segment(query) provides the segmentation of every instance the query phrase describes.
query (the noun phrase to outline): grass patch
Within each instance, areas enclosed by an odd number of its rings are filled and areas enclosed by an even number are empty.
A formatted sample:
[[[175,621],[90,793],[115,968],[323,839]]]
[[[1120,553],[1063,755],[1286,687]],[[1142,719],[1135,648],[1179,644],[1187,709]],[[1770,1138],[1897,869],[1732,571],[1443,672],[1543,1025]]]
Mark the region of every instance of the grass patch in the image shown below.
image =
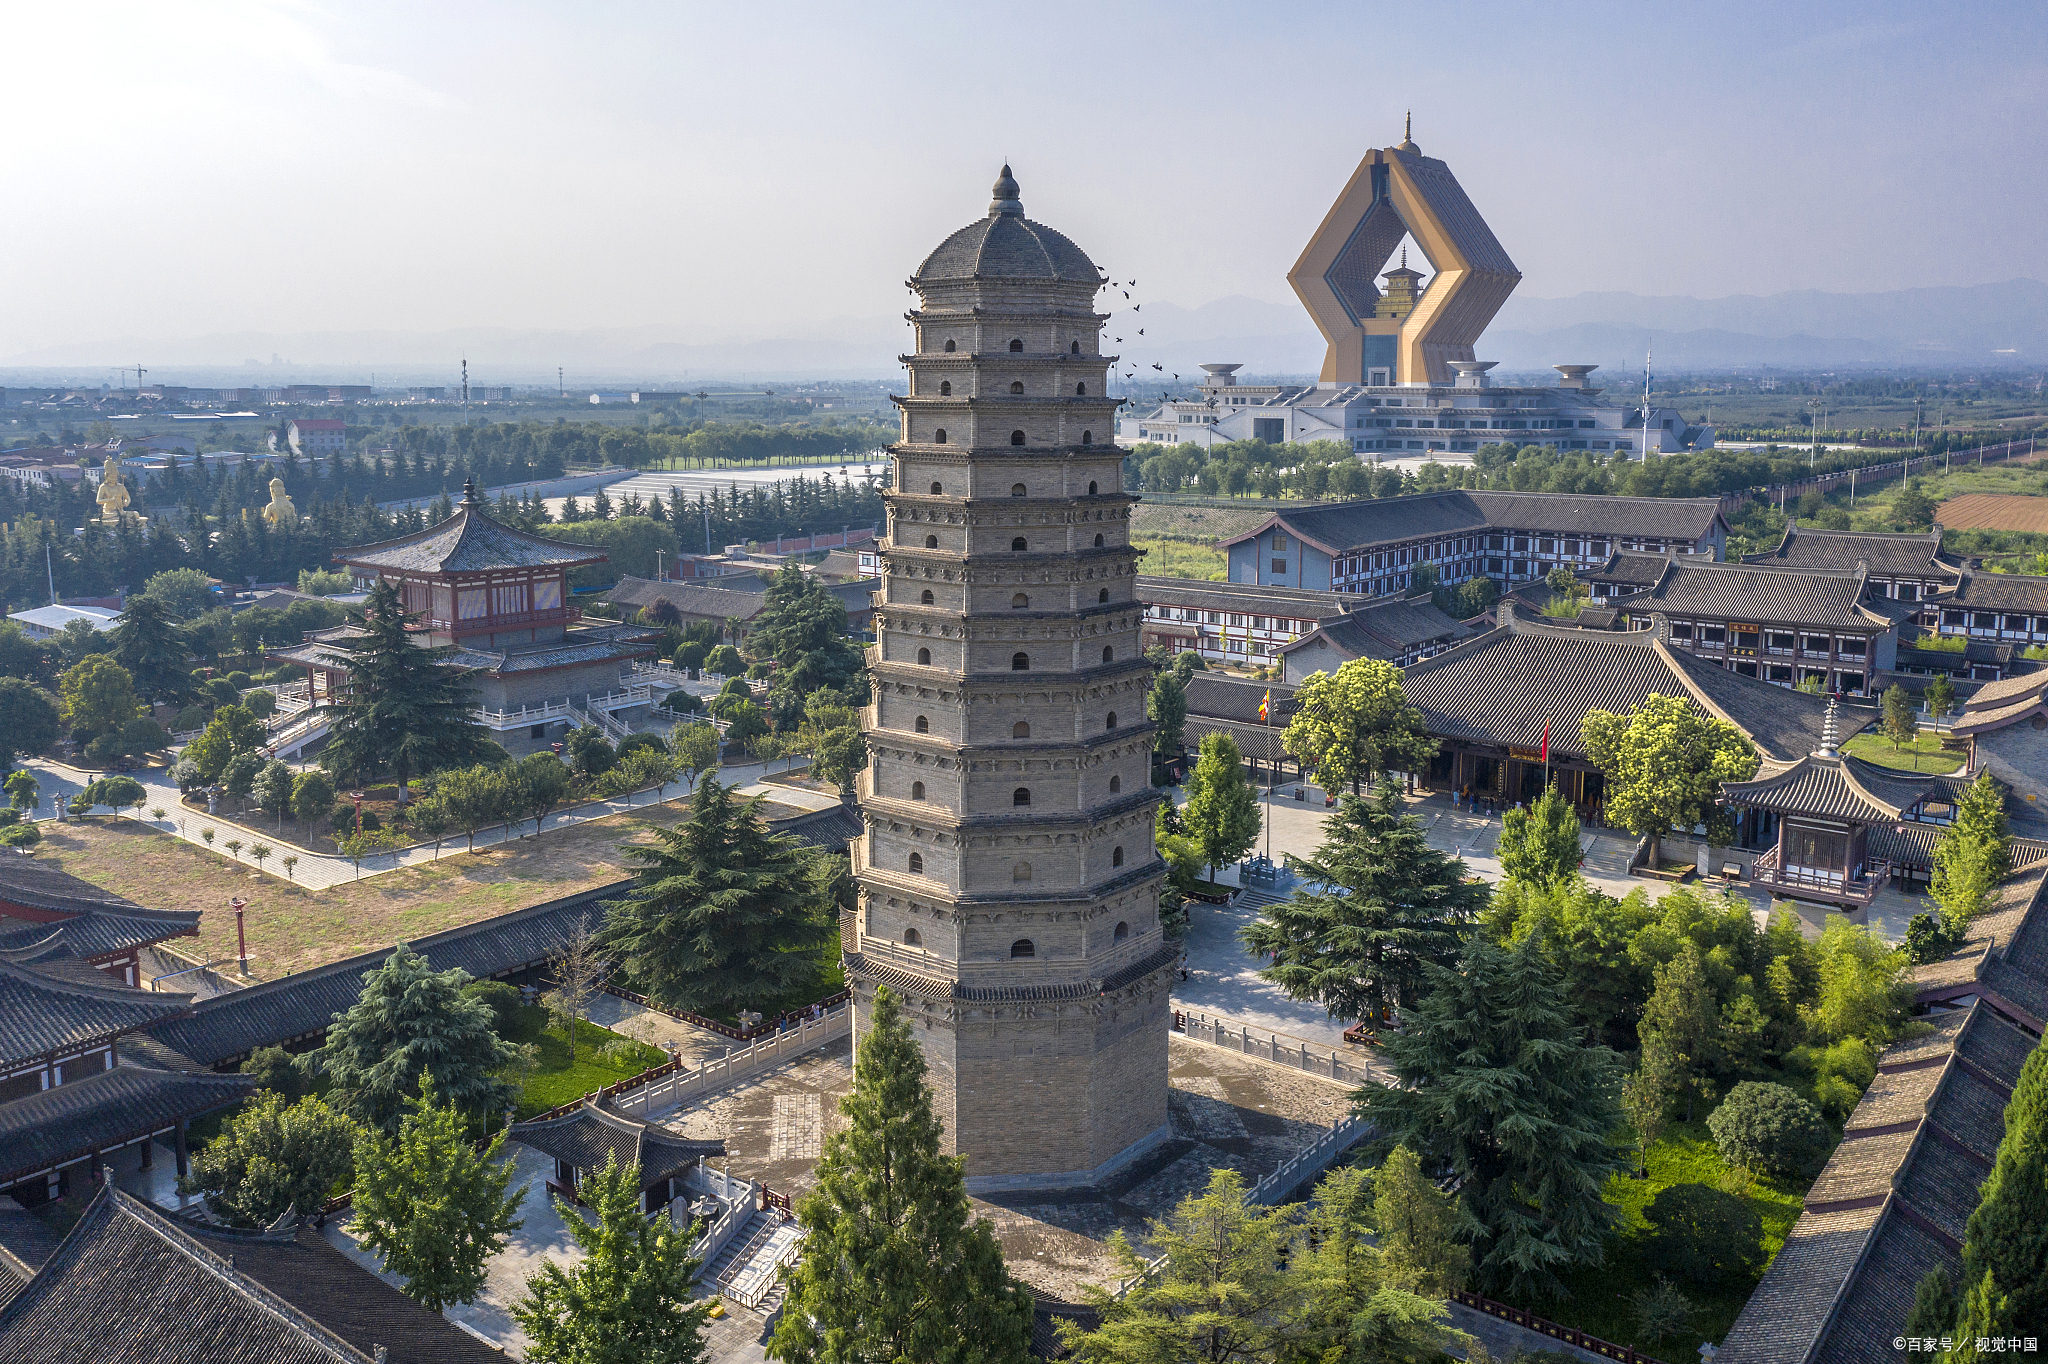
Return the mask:
[[[570,1102],[597,1089],[667,1061],[665,1052],[584,1020],[576,1020],[574,1060],[570,1058],[569,1034],[549,1024],[546,1010],[539,1007],[523,1007],[509,1041],[537,1044],[540,1060],[537,1069],[523,1077],[515,1111],[521,1120]],[[616,1061],[598,1055],[599,1049],[613,1042],[627,1042],[631,1046]]]
[[[1925,731],[1917,735],[1912,744],[1902,749],[1897,747],[1880,733],[1858,734],[1842,746],[1849,754],[1882,766],[1931,774],[1953,773],[1961,768],[1967,755],[1963,752],[1943,749],[1940,735]]]
[[[1580,1268],[1562,1276],[1570,1296],[1561,1302],[1521,1304],[1551,1318],[1614,1342],[1669,1358],[1688,1354],[1700,1340],[1722,1340],[1754,1289],[1754,1281],[1718,1291],[1681,1283],[1680,1288],[1699,1310],[1686,1336],[1676,1342],[1639,1339],[1632,1308],[1632,1294],[1653,1285],[1658,1266],[1645,1253],[1650,1229],[1642,1213],[1660,1191],[1672,1185],[1694,1183],[1723,1188],[1730,1171],[1721,1159],[1704,1123],[1676,1124],[1648,1153],[1648,1179],[1636,1179],[1625,1173],[1611,1179],[1603,1197],[1621,1213],[1603,1263]],[[1741,1194],[1762,1220],[1767,1261],[1774,1259],[1801,1210],[1804,1188],[1778,1185],[1758,1179]]]
[[[1146,552],[1140,568],[1144,574],[1221,582],[1227,581],[1228,571],[1227,558],[1223,552],[1211,546],[1164,539],[1133,537],[1131,544]]]

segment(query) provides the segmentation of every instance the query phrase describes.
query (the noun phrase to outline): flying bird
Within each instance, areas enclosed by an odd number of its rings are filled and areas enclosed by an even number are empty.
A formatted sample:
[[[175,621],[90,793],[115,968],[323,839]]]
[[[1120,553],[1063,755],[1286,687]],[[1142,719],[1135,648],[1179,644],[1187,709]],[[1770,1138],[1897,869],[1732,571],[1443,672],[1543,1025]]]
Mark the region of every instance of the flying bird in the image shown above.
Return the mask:
[[[1124,338],[1114,338],[1114,342],[1117,344],[1121,344]]]
[[[1130,295],[1128,290],[1124,290],[1123,293],[1125,298],[1128,299]]]
[[[1141,310],[1142,305],[1138,305],[1134,304],[1133,312]]]
[[[1138,332],[1139,335],[1144,335],[1145,333],[1144,329],[1140,328]]]
[[[1156,371],[1163,371],[1163,365],[1154,362],[1151,367]]]

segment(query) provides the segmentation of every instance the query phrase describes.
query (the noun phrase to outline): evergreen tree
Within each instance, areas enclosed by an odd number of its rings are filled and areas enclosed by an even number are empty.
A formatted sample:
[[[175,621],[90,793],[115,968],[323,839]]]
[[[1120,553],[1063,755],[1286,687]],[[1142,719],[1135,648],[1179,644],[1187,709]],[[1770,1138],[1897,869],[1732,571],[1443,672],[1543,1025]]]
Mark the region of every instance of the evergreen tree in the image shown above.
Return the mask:
[[[1242,756],[1233,738],[1226,733],[1215,732],[1203,737],[1197,764],[1187,783],[1188,797],[1181,816],[1188,831],[1196,843],[1213,883],[1217,866],[1237,860],[1255,847],[1262,824],[1255,792],[1244,777]]]
[[[1233,1169],[1213,1169],[1206,1191],[1183,1200],[1167,1218],[1152,1220],[1145,1240],[1155,1255],[1164,1255],[1164,1264],[1154,1273],[1120,1229],[1109,1240],[1120,1278],[1134,1282],[1120,1298],[1092,1284],[1086,1287],[1088,1302],[1101,1317],[1099,1329],[1086,1333],[1068,1319],[1059,1323],[1060,1339],[1080,1364],[1211,1364],[1318,1357],[1324,1336],[1342,1334],[1341,1324],[1332,1330],[1321,1302],[1312,1298],[1290,1255],[1300,1241],[1301,1205],[1263,1208],[1248,1201],[1242,1176]],[[1335,1293],[1355,1285],[1323,1285]]]
[[[1557,1269],[1599,1260],[1614,1211],[1601,1198],[1608,1178],[1625,1164],[1625,1153],[1613,1143],[1621,1121],[1616,1099],[1621,1072],[1615,1052],[1584,1041],[1554,973],[1530,939],[1504,949],[1477,935],[1469,940],[1458,970],[1425,966],[1432,990],[1417,1009],[1402,1011],[1402,1029],[1382,1035],[1382,1051],[1398,1077],[1395,1086],[1370,1085],[1353,1094],[1354,1109],[1377,1126],[1376,1148],[1410,1147],[1433,1174],[1453,1174],[1462,1179],[1460,1235],[1471,1246],[1478,1289],[1497,1296],[1557,1292]]]
[[[334,708],[331,737],[321,756],[321,765],[339,777],[390,772],[399,782],[402,804],[406,782],[415,775],[488,761],[503,754],[471,714],[475,694],[461,670],[445,665],[453,649],[415,645],[408,628],[416,618],[403,610],[396,586],[385,580],[372,589],[357,620],[363,633],[339,644],[348,653],[343,698]]]
[[[1184,754],[1187,699],[1184,684],[1176,672],[1169,668],[1156,679],[1147,699],[1147,715],[1156,725],[1155,752],[1162,760],[1173,761]]]
[[[1913,743],[1917,737],[1918,725],[1915,708],[1902,685],[1895,683],[1882,696],[1883,717],[1882,721],[1884,733],[1897,751]]]
[[[191,704],[199,694],[188,663],[190,650],[166,602],[147,593],[130,598],[111,634],[115,659],[130,672],[137,694],[150,703],[181,707]]]
[[[1575,812],[1554,783],[1548,786],[1529,809],[1514,808],[1505,812],[1497,850],[1504,878],[1541,885],[1554,883],[1576,875],[1580,859],[1580,824]]]
[[[933,1112],[924,1058],[893,994],[885,987],[878,990],[856,1053],[854,1087],[840,1105],[848,1126],[828,1138],[815,1172],[818,1183],[797,1208],[808,1235],[802,1258],[788,1275],[789,1298],[766,1355],[782,1364],[864,1364],[868,1361],[915,1361],[919,1364],[1022,1364],[1028,1358],[1032,1297],[1007,1272],[990,1222],[973,1220],[964,1186],[964,1158],[940,1155],[941,1124]]]
[[[811,575],[806,575],[791,561],[768,584],[762,609],[748,640],[757,657],[774,659],[778,666],[778,681],[804,696],[820,687],[842,688],[863,666],[859,651],[848,641],[846,607]]]
[[[1472,1339],[1445,1326],[1447,1311],[1440,1299],[1462,1285],[1470,1253],[1452,1238],[1456,1199],[1438,1192],[1421,1172],[1413,1154],[1398,1147],[1377,1171],[1355,1166],[1333,1170],[1319,1182],[1305,1219],[1306,1237],[1290,1250],[1287,1277],[1306,1305],[1311,1334],[1297,1349],[1296,1358],[1395,1364],[1435,1364],[1449,1347],[1469,1348]]]
[[[2004,786],[1985,769],[1966,789],[1957,805],[1955,820],[1935,844],[1929,892],[1950,925],[1960,927],[1983,910],[1993,889],[2010,870],[2010,833]]]
[[[689,821],[674,827],[652,826],[653,844],[624,847],[626,858],[639,864],[638,885],[627,897],[610,903],[602,941],[651,997],[670,1007],[730,1015],[749,1005],[768,1004],[811,979],[821,950],[838,936],[831,914],[830,871],[797,837],[771,834],[758,816],[759,796],[743,804],[734,800],[733,789],[706,775],[694,797]]]
[[[1691,1121],[1695,1099],[1711,1096],[1711,1076],[1715,1070],[1720,1018],[1706,980],[1705,970],[1698,944],[1689,941],[1655,972],[1656,987],[1645,1007],[1639,1033],[1646,1068],[1663,1079],[1673,1093],[1685,1095],[1687,1121]]]
[[[550,1258],[528,1279],[524,1297],[511,1312],[531,1341],[524,1358],[531,1364],[693,1364],[704,1355],[703,1329],[712,1303],[693,1300],[691,1283],[701,1263],[688,1255],[694,1233],[678,1229],[668,1217],[645,1215],[640,1209],[639,1167],[619,1164],[615,1152],[580,1184],[579,1195],[594,1215],[594,1225],[576,1208],[557,1198],[561,1221],[585,1255],[567,1270]]]
[[[231,1224],[242,1227],[267,1227],[288,1209],[305,1218],[319,1213],[335,1184],[350,1172],[358,1124],[314,1096],[294,1101],[286,1094],[262,1089],[224,1123],[220,1135],[192,1156],[190,1176],[178,1180],[181,1193],[205,1195],[208,1207]]]
[[[1992,1172],[1982,1187],[1979,1205],[1969,1219],[1964,1242],[1962,1283],[1968,1287],[1956,1333],[1969,1338],[2010,1333],[1999,1329],[2048,1324],[2048,1041],[2036,1045],[2023,1065],[2005,1114],[2005,1128]]]
[[[365,973],[362,995],[345,1013],[335,1015],[322,1047],[305,1058],[310,1070],[330,1076],[333,1096],[365,1123],[389,1131],[397,1124],[405,1103],[420,1090],[423,1075],[431,1069],[437,1089],[448,1103],[472,1111],[493,1113],[512,1101],[517,1091],[493,1074],[516,1060],[516,1048],[498,1038],[490,1006],[461,992],[472,977],[459,967],[435,973],[425,958],[401,941],[377,968]]]
[[[1325,840],[1313,857],[1296,861],[1306,882],[1282,903],[1268,906],[1241,934],[1250,951],[1274,959],[1261,973],[1293,998],[1321,1003],[1336,1018],[1386,1019],[1393,1008],[1420,1002],[1426,964],[1451,965],[1460,953],[1461,923],[1487,903],[1485,886],[1467,883],[1466,864],[1431,846],[1419,821],[1405,812],[1398,789],[1387,781],[1370,801],[1346,795],[1325,830]]]
[[[433,1312],[473,1300],[484,1284],[487,1265],[523,1223],[515,1215],[526,1191],[507,1192],[514,1170],[513,1161],[501,1158],[507,1134],[501,1129],[486,1148],[478,1150],[456,1105],[439,1098],[433,1075],[422,1076],[419,1096],[408,1096],[395,1138],[366,1129],[357,1142],[351,1232],[362,1246],[381,1256],[384,1270],[405,1278],[404,1292]]]

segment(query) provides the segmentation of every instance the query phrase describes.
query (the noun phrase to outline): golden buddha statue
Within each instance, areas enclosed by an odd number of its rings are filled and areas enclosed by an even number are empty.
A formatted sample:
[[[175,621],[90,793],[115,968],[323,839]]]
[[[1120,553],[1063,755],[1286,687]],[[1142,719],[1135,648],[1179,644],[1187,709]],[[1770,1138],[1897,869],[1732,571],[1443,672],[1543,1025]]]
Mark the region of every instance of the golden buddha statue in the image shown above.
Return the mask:
[[[261,515],[272,531],[281,531],[297,526],[298,516],[293,501],[288,495],[284,481],[280,478],[272,478],[269,487],[271,502],[263,508]]]
[[[118,524],[130,505],[130,496],[117,470],[109,468],[102,472],[96,499],[102,510],[99,520],[104,524],[112,526]]]

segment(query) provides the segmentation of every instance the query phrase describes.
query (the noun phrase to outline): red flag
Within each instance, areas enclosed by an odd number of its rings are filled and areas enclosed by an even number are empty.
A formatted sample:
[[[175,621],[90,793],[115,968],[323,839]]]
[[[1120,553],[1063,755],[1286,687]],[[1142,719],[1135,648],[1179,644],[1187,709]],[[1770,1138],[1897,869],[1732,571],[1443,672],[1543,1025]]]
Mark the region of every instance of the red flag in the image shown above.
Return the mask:
[[[1548,751],[1550,736],[1550,722],[1546,720],[1541,749],[1542,761],[1548,763]]]

